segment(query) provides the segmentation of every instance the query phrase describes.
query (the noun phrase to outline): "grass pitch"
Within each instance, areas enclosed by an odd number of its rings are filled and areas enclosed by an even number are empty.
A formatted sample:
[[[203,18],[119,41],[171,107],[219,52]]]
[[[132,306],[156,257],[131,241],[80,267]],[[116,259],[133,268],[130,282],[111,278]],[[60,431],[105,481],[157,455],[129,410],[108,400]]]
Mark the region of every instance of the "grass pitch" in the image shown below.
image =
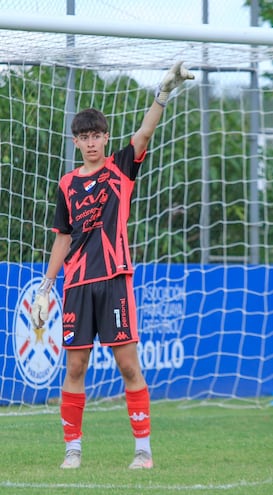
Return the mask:
[[[23,415],[8,414],[0,417],[1,435],[0,495],[8,495],[140,495],[169,495],[174,494],[201,495],[273,495],[273,408],[249,409],[234,409],[215,406],[182,408],[180,402],[164,402],[152,403],[152,447],[155,466],[153,470],[142,471],[129,471],[128,466],[132,459],[134,452],[134,443],[130,430],[125,403],[120,401],[117,408],[93,408],[89,406],[85,413],[84,419],[83,456],[81,469],[75,470],[61,470],[59,466],[63,460],[64,450],[60,420],[57,408],[54,413]]]

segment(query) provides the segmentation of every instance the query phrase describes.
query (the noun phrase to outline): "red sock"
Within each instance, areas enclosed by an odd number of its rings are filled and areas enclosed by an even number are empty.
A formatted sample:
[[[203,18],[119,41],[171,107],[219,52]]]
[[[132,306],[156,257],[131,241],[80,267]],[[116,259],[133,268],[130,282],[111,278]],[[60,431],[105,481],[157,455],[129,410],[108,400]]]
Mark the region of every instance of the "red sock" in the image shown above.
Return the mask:
[[[133,433],[134,437],[141,438],[149,436],[151,428],[150,425],[150,398],[149,394],[148,387],[142,389],[137,391],[133,391],[125,390],[127,406],[128,412]]]
[[[85,403],[85,394],[81,393],[77,394],[63,391],[62,394],[62,401],[60,409],[61,411],[61,416],[64,434],[64,438],[65,442],[69,442],[82,437],[82,430],[81,432],[83,414]]]

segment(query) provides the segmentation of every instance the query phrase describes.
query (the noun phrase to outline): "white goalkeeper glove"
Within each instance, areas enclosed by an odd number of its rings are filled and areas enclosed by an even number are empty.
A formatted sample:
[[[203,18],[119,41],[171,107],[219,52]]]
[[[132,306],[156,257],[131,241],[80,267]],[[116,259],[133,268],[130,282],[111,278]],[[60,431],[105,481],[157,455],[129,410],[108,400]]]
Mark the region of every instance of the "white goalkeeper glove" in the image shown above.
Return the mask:
[[[55,279],[45,277],[42,282],[37,292],[34,302],[32,306],[31,317],[33,324],[35,328],[41,328],[46,320],[48,319],[49,313],[49,296],[52,286],[54,285]]]
[[[165,107],[167,103],[170,94],[172,90],[181,85],[185,80],[190,79],[194,79],[194,75],[184,67],[183,63],[180,61],[175,63],[172,67],[167,73],[163,79],[156,92],[155,97],[156,102],[163,107]]]

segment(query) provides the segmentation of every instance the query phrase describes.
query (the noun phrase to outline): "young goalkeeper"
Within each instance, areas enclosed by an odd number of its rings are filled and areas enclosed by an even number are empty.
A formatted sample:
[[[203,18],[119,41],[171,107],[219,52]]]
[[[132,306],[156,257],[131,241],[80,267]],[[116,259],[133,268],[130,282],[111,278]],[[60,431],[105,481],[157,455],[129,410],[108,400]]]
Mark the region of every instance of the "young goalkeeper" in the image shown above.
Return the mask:
[[[153,468],[150,440],[150,405],[149,392],[138,361],[137,348],[138,337],[136,311],[133,289],[133,270],[130,258],[127,234],[127,222],[130,211],[130,201],[137,173],[144,159],[149,141],[159,122],[170,92],[187,79],[193,79],[193,75],[179,62],[172,67],[163,80],[155,96],[155,100],[144,117],[141,125],[125,148],[115,152],[109,157],[104,156],[109,137],[107,122],[103,114],[95,109],[87,109],[77,113],[72,122],[73,143],[81,151],[83,162],[81,166],[64,175],[60,181],[53,229],[56,233],[46,274],[36,295],[32,310],[32,319],[35,327],[41,327],[48,317],[50,291],[60,269],[64,264],[63,346],[66,351],[66,375],[63,385],[60,409],[66,447],[65,458],[60,468],[79,468],[81,461],[82,420],[85,403],[85,376],[95,337],[99,337],[101,345],[110,346],[124,382],[128,413],[135,442],[135,455],[129,469]]]

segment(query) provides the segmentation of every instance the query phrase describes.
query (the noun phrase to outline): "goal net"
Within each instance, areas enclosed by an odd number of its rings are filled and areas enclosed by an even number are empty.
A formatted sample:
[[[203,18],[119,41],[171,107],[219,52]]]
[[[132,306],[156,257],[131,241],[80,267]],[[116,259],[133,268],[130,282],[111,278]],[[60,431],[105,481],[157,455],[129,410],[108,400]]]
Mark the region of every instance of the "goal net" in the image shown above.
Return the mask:
[[[58,399],[65,372],[65,358],[61,346],[62,272],[52,292],[49,320],[43,329],[34,331],[30,319],[30,309],[34,294],[45,271],[54,237],[51,229],[54,213],[58,181],[65,172],[80,164],[80,157],[72,147],[70,125],[74,113],[87,107],[96,107],[107,115],[110,126],[109,154],[127,144],[153,100],[155,88],[170,65],[180,58],[195,73],[195,79],[173,93],[151,143],[135,187],[129,226],[130,245],[135,270],[134,281],[141,341],[138,348],[140,361],[153,399],[177,399],[194,403],[215,399],[228,403],[235,401],[249,405],[268,403],[273,392],[273,210],[273,144],[272,47],[219,43],[174,41],[0,30],[0,122],[1,126],[0,213],[0,405],[7,406],[18,404],[46,404]],[[112,398],[123,395],[123,384],[109,349],[103,348],[96,341],[87,375],[86,390],[89,401]]]

